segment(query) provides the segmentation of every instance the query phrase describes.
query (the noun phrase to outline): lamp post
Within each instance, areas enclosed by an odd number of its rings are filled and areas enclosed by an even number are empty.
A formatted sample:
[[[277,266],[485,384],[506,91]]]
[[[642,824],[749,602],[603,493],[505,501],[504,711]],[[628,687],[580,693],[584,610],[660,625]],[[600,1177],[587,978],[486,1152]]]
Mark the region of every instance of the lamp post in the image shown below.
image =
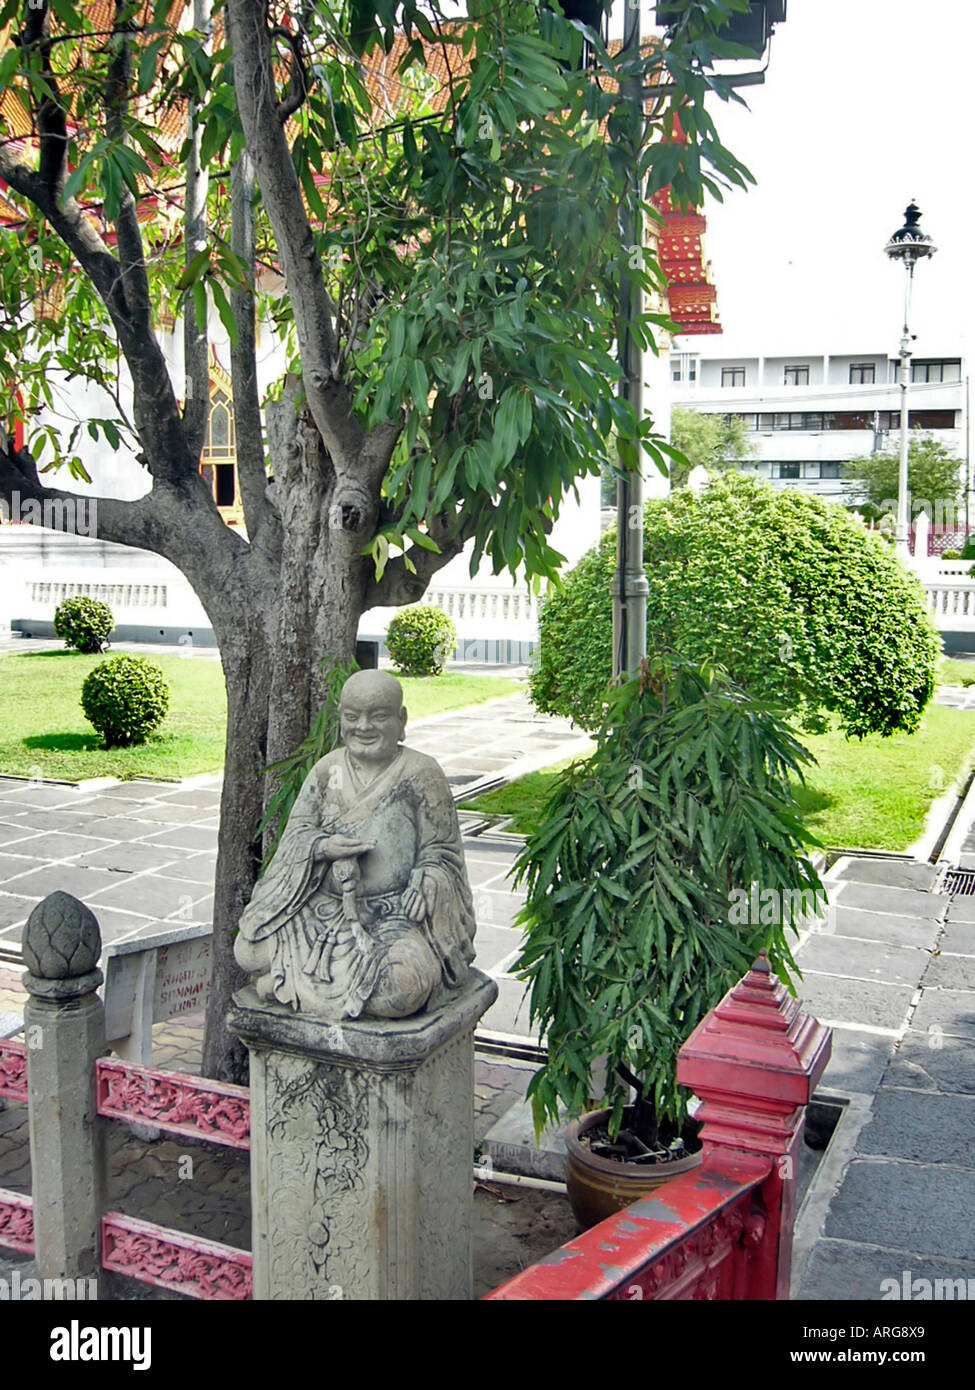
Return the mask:
[[[639,453],[639,467],[621,474],[617,481],[617,559],[611,587],[613,603],[613,675],[615,680],[634,671],[646,654],[646,614],[649,589],[643,562],[643,449]],[[621,286],[621,338],[619,346],[622,393],[639,423],[643,416],[642,354],[634,329],[642,313],[642,291],[634,280],[624,280]],[[641,193],[636,180],[622,208],[623,244],[634,249],[642,247]],[[641,40],[641,15],[639,3],[626,6],[623,48],[639,53]],[[642,81],[638,78],[629,82],[627,96],[642,121],[643,106]]]
[[[905,269],[904,323],[899,352],[900,413],[901,421],[898,499],[895,541],[896,552],[904,560],[909,560],[908,455],[909,423],[908,400],[912,335],[908,331],[914,268],[917,261],[933,255],[937,248],[931,240],[919,227],[920,212],[913,200],[906,209],[904,225],[892,235],[884,250],[892,260],[903,262]]]

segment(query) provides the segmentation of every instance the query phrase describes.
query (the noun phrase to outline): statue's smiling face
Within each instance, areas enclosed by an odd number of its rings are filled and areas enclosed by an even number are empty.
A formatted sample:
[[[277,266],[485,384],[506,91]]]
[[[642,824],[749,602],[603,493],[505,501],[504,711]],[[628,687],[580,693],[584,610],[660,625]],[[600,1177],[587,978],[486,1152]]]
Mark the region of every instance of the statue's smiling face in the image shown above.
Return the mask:
[[[406,712],[396,695],[377,698],[375,694],[343,692],[340,708],[340,730],[342,741],[356,759],[366,762],[383,764],[392,760],[405,734]]]

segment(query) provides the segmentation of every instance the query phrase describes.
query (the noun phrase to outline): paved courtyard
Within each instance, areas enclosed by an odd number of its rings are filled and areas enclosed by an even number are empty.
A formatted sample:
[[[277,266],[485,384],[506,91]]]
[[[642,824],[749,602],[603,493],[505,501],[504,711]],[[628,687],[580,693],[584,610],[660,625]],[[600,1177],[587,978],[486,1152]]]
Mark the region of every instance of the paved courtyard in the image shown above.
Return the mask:
[[[975,1278],[975,896],[943,894],[938,867],[906,857],[864,855],[838,860],[827,878],[831,910],[804,933],[796,954],[804,976],[797,988],[808,1010],[833,1028],[833,1056],[818,1093],[841,1108],[843,1117],[811,1187],[796,1230],[793,1296],[802,1299],[879,1299],[885,1277]],[[210,922],[220,779],[206,776],[176,785],[148,782],[71,785],[0,779],[0,1011],[20,1013],[19,942],[23,922],[35,903],[56,887],[72,892],[96,911],[107,944],[131,940],[177,925]],[[485,1017],[476,1067],[476,1134],[491,1149],[491,1130],[517,1114],[532,1066],[485,1053],[492,1043],[532,1039],[521,985],[509,974],[521,940],[513,921],[522,902],[508,878],[521,841],[470,813],[460,813],[477,916],[476,963],[499,982],[499,999]],[[539,719],[522,694],[412,726],[408,742],[439,757],[461,800],[503,773],[512,776],[583,750],[586,741],[565,722]],[[246,1160],[203,1156],[192,1186],[173,1185],[166,1140],[147,1148],[116,1126],[113,1199],[126,1213],[246,1244]],[[152,1030],[155,1065],[198,1070],[203,1016],[187,1015]],[[13,1104],[0,1117],[0,1184],[25,1191],[29,1182],[25,1111]],[[567,1237],[542,1200],[534,1198],[521,1209],[525,1229],[505,1235],[511,1258],[534,1258]],[[975,867],[975,824],[960,841],[962,867]],[[544,1249],[524,1243],[538,1230]]]

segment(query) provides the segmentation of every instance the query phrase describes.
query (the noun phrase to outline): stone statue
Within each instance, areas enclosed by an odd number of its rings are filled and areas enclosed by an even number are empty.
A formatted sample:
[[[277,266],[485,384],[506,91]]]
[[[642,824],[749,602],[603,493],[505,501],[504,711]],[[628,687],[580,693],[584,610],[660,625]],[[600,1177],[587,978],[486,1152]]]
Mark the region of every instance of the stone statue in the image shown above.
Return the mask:
[[[260,997],[332,1022],[360,1017],[403,1018],[440,1004],[466,980],[473,955],[474,915],[458,821],[449,786],[439,765],[431,758],[402,745],[407,721],[401,685],[388,673],[368,669],[354,674],[343,685],[340,701],[341,747],[322,758],[306,777],[272,861],[241,918],[235,953]]]

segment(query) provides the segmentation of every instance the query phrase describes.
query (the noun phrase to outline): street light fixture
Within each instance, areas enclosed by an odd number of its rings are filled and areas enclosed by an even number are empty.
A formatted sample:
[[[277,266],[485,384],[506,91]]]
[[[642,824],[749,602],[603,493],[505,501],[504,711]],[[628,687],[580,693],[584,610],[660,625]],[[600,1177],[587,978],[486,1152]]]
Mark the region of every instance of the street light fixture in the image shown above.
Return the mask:
[[[899,352],[900,360],[900,408],[901,422],[897,517],[895,537],[896,552],[904,560],[909,560],[908,456],[909,421],[908,398],[912,336],[908,330],[914,267],[919,260],[932,256],[937,249],[930,237],[921,231],[919,225],[920,211],[913,200],[906,209],[904,225],[892,235],[885,247],[885,253],[893,260],[903,262],[905,269],[904,323]]]

